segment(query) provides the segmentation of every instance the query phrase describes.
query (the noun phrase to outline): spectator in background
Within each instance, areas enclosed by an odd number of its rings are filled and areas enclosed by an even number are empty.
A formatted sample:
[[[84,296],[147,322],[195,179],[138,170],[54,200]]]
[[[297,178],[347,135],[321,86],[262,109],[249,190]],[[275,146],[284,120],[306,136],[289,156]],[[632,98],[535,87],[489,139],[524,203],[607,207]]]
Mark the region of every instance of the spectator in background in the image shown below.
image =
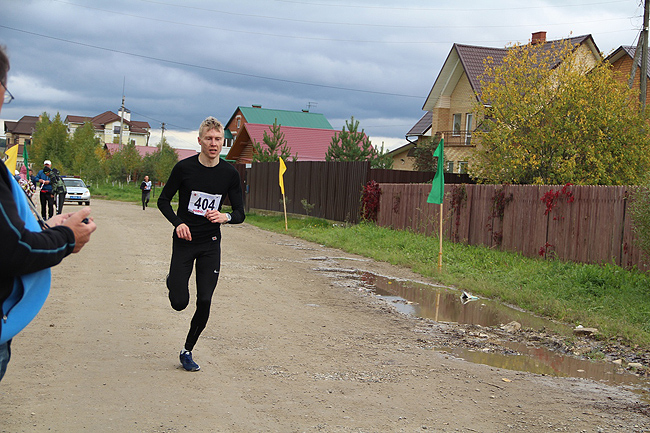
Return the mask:
[[[54,197],[51,182],[49,176],[51,169],[51,160],[45,160],[43,169],[38,172],[36,176],[36,179],[40,187],[41,216],[44,220],[54,216]]]
[[[63,207],[67,190],[67,189],[59,172],[56,168],[52,168],[49,175],[53,194],[54,196],[54,204],[56,208],[56,214],[61,214]]]

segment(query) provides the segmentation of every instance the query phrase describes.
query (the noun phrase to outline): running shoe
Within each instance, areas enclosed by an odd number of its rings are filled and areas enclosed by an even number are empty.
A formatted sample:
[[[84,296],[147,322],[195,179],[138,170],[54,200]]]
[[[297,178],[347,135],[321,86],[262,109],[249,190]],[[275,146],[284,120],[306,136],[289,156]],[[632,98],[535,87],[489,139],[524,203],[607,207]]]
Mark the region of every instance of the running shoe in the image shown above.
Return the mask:
[[[181,352],[180,355],[180,361],[184,369],[188,371],[198,371],[200,370],[200,366],[196,363],[193,361],[191,352]]]

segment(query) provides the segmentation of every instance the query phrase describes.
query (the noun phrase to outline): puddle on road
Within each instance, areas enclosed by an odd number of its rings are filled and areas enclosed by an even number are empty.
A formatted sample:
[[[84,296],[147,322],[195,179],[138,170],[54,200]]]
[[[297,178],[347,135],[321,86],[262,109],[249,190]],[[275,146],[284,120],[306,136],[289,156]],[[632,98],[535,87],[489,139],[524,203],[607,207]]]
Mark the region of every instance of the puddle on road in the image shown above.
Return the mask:
[[[526,328],[537,330],[550,330],[562,335],[570,335],[572,331],[570,327],[550,321],[487,299],[478,299],[470,301],[461,299],[461,292],[448,288],[410,281],[393,279],[366,272],[362,272],[361,277],[364,286],[393,305],[400,312],[441,322],[450,322],[494,327],[516,321]],[[520,354],[514,355],[498,354],[460,348],[448,348],[440,347],[433,350],[445,352],[468,361],[505,369],[557,376],[586,378],[616,384],[630,385],[638,391],[646,393],[650,385],[648,381],[623,370],[614,363],[583,360],[559,354],[544,348],[530,347],[523,343],[509,342],[506,347]]]

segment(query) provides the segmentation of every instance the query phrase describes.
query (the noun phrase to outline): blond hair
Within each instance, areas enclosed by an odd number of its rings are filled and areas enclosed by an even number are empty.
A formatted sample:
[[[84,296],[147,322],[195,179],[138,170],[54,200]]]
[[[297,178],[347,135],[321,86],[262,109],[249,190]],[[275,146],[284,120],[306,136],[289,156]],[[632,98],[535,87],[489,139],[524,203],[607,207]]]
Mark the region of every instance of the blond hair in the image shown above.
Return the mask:
[[[218,131],[223,131],[223,125],[214,117],[210,116],[204,120],[201,124],[199,128],[199,137],[203,137],[204,133],[210,130],[214,129]]]

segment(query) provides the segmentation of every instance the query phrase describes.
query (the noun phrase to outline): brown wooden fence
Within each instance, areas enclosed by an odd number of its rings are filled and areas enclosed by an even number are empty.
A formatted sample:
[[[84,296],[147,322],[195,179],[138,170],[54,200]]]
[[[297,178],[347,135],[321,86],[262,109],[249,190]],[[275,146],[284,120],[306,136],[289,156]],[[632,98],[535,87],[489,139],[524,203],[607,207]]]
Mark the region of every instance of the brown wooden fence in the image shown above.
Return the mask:
[[[443,238],[471,245],[481,245],[519,253],[531,257],[540,255],[584,263],[614,263],[627,268],[635,266],[647,272],[650,263],[635,245],[631,219],[628,210],[628,196],[634,187],[612,186],[596,186],[478,185],[445,185],[445,199],[443,205]],[[437,234],[439,223],[439,205],[426,203],[431,186],[427,184],[412,185],[396,184],[380,184],[382,192],[377,225],[399,229],[406,229],[430,235]],[[548,206],[544,199],[554,197]],[[501,211],[497,203],[503,203]]]
[[[308,214],[301,201],[304,200],[315,207],[308,213],[312,216],[338,221],[358,222],[360,217],[360,203],[363,186],[369,181],[397,183],[415,183],[430,182],[434,176],[435,172],[420,172],[377,169],[370,169],[370,162],[287,162],[284,176],[285,194],[287,201],[287,211],[296,214]],[[247,209],[251,208],[278,211],[283,211],[279,186],[279,162],[274,163],[254,163],[248,170],[244,164],[234,164],[241,176]],[[445,173],[445,184],[471,183],[471,179],[466,175]]]
[[[341,162],[337,163],[319,162],[286,162],[287,169],[284,174],[285,196],[287,200],[287,212],[305,215],[307,212],[301,200],[315,207],[308,213],[312,216],[338,221],[358,222],[361,191],[368,179],[369,162]],[[247,170],[245,182],[247,208],[263,209],[283,212],[282,198],[279,186],[279,161],[269,163],[255,163]]]
[[[463,183],[467,176],[446,174],[443,225],[443,235],[446,239],[471,245],[480,245],[515,252],[531,257],[540,255],[584,263],[614,263],[627,268],[635,266],[644,271],[649,270],[650,262],[635,245],[631,219],[628,210],[628,196],[634,187],[603,186],[478,185]],[[371,170],[368,162],[287,162],[284,180],[288,212],[296,214],[308,214],[301,200],[314,206],[309,215],[336,221],[358,222],[362,188],[370,180],[379,181],[382,191],[377,225],[393,228],[437,235],[439,220],[439,205],[425,203],[432,185],[412,182],[429,182],[434,173],[426,172],[399,172],[391,170]],[[235,165],[241,174],[247,208],[283,211],[279,183],[279,163],[271,163],[254,163],[249,169],[242,165]],[[551,194],[555,197],[549,207],[543,199]],[[497,203],[503,203],[501,211]]]

